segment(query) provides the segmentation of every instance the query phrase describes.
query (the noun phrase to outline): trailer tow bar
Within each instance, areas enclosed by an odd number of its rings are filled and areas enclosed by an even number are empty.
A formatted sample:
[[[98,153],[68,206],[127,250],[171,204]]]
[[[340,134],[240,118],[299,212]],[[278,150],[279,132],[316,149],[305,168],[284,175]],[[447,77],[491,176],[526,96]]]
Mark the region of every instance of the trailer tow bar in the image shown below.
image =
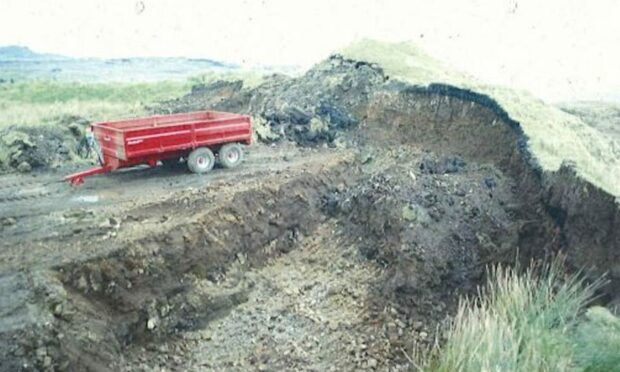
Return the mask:
[[[73,186],[78,186],[84,183],[84,177],[87,177],[99,174],[107,173],[107,172],[111,171],[111,167],[100,166],[98,167],[94,167],[90,169],[72,174],[68,175],[69,176],[64,177],[64,181],[66,181]]]

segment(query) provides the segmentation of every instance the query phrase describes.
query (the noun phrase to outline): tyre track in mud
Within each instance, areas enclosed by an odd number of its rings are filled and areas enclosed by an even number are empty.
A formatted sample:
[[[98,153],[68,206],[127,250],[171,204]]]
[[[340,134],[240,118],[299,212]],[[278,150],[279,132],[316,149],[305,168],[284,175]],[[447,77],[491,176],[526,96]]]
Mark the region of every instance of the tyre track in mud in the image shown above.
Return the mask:
[[[63,182],[55,177],[47,175],[39,176],[34,179],[32,176],[22,175],[11,175],[9,176],[0,176],[0,206],[5,203],[28,200],[29,201],[41,198],[49,197],[63,191],[58,187],[54,187]]]
[[[80,187],[70,187],[62,178],[76,170],[57,170],[53,173],[17,174],[13,173],[0,175],[0,218],[7,217],[25,217],[29,215],[46,214],[59,209],[76,206],[71,202],[73,198],[88,204],[88,196],[93,193],[118,194],[128,193],[132,196],[141,194],[140,187],[147,190],[164,188],[173,190],[189,186],[203,186],[204,180],[188,172],[182,163],[178,168],[173,169],[153,168],[142,166],[126,169],[96,177],[88,178],[86,184]],[[268,171],[264,164],[275,164],[275,169],[279,168],[277,162],[284,164],[282,152],[287,150],[270,150],[257,145],[255,152],[242,166],[234,170],[228,170],[216,169],[207,176],[210,182],[233,177],[239,174],[255,173],[260,169]],[[30,204],[36,199],[58,197],[57,203],[51,203],[45,207]],[[107,205],[123,202],[123,198],[112,198],[106,201]],[[288,149],[293,153],[296,151]]]

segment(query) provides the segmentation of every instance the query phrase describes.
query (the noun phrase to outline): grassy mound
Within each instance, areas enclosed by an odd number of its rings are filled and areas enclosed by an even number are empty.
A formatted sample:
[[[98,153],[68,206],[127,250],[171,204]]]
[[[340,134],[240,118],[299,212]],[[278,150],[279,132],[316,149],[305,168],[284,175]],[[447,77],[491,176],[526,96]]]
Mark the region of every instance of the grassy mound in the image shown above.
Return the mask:
[[[495,100],[507,111],[511,118],[519,122],[529,139],[529,146],[541,166],[546,170],[558,170],[563,161],[570,161],[575,163],[577,170],[582,177],[613,195],[620,198],[620,138],[606,135],[586,123],[578,117],[551,106],[523,91],[482,84],[470,76],[454,70],[429,56],[409,43],[388,43],[369,40],[362,40],[340,51],[342,55],[348,58],[379,64],[391,78],[401,80],[419,86],[426,86],[432,83],[443,83],[465,88],[487,95]]]

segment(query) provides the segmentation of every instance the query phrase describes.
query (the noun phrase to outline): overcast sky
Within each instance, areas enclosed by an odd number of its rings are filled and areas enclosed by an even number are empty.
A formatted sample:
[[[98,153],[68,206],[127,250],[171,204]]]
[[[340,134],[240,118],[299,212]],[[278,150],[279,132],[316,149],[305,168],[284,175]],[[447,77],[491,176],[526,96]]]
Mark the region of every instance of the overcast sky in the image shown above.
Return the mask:
[[[365,37],[391,41],[413,41],[431,54],[487,82],[527,89],[549,101],[572,99],[620,99],[620,0],[404,0],[400,1],[358,0],[256,0],[194,0],[39,0],[0,0],[0,45],[13,44],[26,45],[37,51],[79,56],[114,57],[147,56],[180,56],[213,58],[250,65],[262,64],[297,65],[307,67],[325,57],[332,51],[357,39]]]

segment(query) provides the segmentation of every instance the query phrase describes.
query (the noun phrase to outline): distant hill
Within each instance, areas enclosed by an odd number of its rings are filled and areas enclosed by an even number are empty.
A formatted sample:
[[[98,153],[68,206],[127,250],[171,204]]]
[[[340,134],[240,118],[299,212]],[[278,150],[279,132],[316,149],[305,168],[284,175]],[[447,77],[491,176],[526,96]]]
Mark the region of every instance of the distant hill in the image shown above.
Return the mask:
[[[53,61],[72,61],[84,63],[93,63],[93,61],[102,61],[108,64],[137,63],[159,62],[166,63],[189,63],[216,68],[235,69],[240,67],[236,64],[204,58],[165,57],[140,57],[103,59],[99,58],[75,58],[61,55],[45,53],[38,53],[25,46],[13,45],[9,46],[0,46],[0,61],[5,62]]]
[[[9,46],[0,46],[0,61],[19,61],[42,60],[56,60],[69,59],[69,57],[62,56],[53,54],[49,54],[39,53],[32,51],[29,47],[14,45]]]
[[[46,79],[76,81],[135,81],[152,81],[184,79],[206,73],[231,71],[240,69],[239,65],[231,63],[204,58],[166,57],[144,57],[112,58],[108,59],[89,57],[71,57],[55,54],[39,53],[25,46],[12,45],[10,46],[0,46],[0,80],[9,81],[32,79]]]

